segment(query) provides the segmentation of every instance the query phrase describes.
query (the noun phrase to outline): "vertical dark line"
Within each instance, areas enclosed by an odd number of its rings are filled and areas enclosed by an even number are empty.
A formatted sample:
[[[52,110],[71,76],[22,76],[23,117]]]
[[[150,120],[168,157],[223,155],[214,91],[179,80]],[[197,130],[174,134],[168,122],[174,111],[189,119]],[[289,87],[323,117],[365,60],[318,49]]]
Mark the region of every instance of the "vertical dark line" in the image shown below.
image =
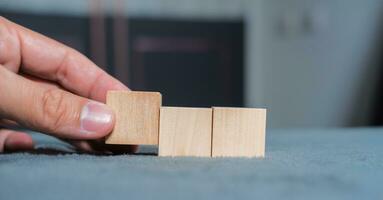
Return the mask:
[[[114,70],[116,78],[122,82],[127,85],[129,81],[129,72],[130,72],[128,64],[129,58],[129,49],[127,48],[128,44],[128,16],[124,8],[124,0],[114,0],[113,30],[113,34],[114,60],[115,65]]]
[[[101,0],[91,0],[89,1],[90,11],[90,23],[89,21],[90,29],[90,55],[92,60],[100,67],[105,70],[106,70],[106,43],[105,22],[104,15],[102,9],[102,5]]]
[[[162,104],[162,100],[161,100],[158,116],[158,140],[157,138],[158,144],[158,154],[159,156],[159,151],[160,137],[160,132],[161,128],[160,130],[161,122],[161,112]],[[162,96],[160,97],[162,98]]]
[[[211,118],[212,120],[211,127],[211,148],[210,157],[213,157],[213,134],[214,120],[214,107],[210,108],[212,109],[212,114]]]

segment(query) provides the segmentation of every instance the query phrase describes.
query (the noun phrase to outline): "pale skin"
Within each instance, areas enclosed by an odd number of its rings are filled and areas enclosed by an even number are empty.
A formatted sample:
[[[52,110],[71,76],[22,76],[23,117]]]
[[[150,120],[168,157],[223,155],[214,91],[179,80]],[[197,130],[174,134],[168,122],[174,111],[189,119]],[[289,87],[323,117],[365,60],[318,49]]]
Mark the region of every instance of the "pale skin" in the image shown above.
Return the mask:
[[[34,148],[34,142],[29,134],[13,129],[20,127],[42,132],[71,143],[81,151],[106,153],[119,152],[134,152],[137,146],[113,146],[103,144],[102,139],[112,131],[115,121],[114,113],[105,104],[107,90],[129,90],[126,86],[102,70],[87,58],[75,50],[40,34],[12,22],[0,16],[0,153],[6,152],[30,150]]]

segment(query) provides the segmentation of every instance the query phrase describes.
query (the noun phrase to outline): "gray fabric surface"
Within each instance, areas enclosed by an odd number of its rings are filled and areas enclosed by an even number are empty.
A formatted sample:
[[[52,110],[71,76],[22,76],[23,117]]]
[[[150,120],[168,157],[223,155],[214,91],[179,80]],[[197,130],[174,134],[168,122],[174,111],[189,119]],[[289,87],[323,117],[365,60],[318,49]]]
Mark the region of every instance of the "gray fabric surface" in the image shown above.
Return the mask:
[[[266,159],[224,158],[219,159],[203,158],[163,158],[147,155],[98,156],[72,154],[52,155],[21,153],[0,155],[0,199],[155,199],[159,200],[166,199],[256,199],[383,199],[383,129],[340,129],[336,130],[269,130],[267,134]],[[50,147],[62,150],[69,151],[68,146],[55,140],[39,135],[34,135],[40,147]],[[142,149],[150,152],[154,149]]]

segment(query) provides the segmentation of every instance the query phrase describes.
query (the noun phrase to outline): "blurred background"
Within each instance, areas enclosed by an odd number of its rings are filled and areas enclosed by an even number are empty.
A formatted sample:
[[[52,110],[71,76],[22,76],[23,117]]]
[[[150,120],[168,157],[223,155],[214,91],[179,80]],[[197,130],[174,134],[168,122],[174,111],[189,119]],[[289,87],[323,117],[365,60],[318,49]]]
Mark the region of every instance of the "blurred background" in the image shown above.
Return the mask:
[[[383,0],[182,0],[0,0],[0,14],[8,19],[53,38],[80,51],[105,70],[125,83],[133,90],[160,91],[163,95],[164,105],[179,106],[233,106],[264,107],[268,109],[268,128],[291,128],[308,127],[317,128],[379,125],[383,123]]]

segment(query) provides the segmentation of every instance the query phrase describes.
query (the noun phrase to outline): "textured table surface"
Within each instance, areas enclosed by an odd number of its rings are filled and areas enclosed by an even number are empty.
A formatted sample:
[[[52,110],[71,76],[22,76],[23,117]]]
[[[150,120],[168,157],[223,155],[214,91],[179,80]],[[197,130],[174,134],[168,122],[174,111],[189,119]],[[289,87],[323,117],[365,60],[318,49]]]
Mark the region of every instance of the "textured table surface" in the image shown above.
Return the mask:
[[[266,159],[258,159],[222,158],[218,159],[202,158],[162,158],[150,155],[93,156],[89,155],[68,154],[52,155],[21,153],[0,155],[0,199],[116,199],[155,199],[159,200],[172,198],[183,199],[194,199],[198,198],[209,199],[253,199],[257,197],[264,199],[364,199],[383,199],[383,129],[360,129],[308,130],[268,130],[267,135]],[[67,151],[69,146],[41,135],[34,135],[40,148],[54,148]],[[154,150],[149,148],[141,151],[150,151]]]

